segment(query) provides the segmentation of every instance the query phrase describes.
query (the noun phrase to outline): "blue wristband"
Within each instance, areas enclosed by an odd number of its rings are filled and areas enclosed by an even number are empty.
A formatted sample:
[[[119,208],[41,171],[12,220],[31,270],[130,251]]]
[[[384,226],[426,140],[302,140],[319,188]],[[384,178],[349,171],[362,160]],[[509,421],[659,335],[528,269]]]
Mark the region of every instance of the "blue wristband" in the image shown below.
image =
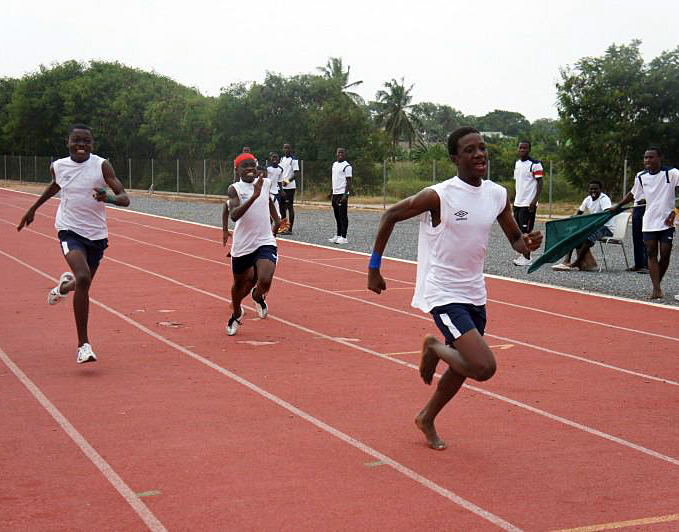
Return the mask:
[[[373,251],[370,258],[369,265],[369,269],[380,269],[382,256],[378,253],[374,251]]]

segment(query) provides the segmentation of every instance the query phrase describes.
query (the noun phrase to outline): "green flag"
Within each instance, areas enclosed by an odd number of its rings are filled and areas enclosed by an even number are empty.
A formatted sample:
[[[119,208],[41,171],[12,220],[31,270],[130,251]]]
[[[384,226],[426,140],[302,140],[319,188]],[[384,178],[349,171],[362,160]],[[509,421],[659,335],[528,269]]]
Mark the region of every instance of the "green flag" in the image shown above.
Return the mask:
[[[545,263],[551,263],[555,262],[573,249],[578,247],[593,233],[603,226],[612,218],[625,209],[620,208],[614,211],[605,211],[598,213],[550,221],[546,223],[545,252],[528,268],[528,273],[532,273]]]

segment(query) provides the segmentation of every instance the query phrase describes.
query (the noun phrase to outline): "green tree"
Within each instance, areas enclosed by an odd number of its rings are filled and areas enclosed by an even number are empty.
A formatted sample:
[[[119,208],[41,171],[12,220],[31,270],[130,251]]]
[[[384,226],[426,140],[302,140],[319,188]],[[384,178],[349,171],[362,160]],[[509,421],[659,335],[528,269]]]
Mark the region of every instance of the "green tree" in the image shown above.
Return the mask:
[[[330,57],[325,66],[316,68],[322,75],[326,79],[330,80],[338,85],[343,93],[347,95],[352,101],[358,105],[364,105],[365,103],[362,97],[356,93],[348,90],[363,83],[362,81],[349,82],[350,72],[350,66],[347,67],[345,72],[342,58]]]
[[[389,82],[385,82],[384,87],[388,90],[379,90],[376,95],[377,105],[377,121],[384,129],[392,142],[392,161],[395,160],[398,141],[406,139],[411,150],[413,140],[418,137],[410,117],[410,110],[413,106],[411,102],[413,85],[406,89],[403,77],[400,83],[394,79]]]
[[[412,106],[411,113],[413,124],[417,131],[419,138],[425,143],[446,143],[447,137],[451,132],[465,123],[465,117],[461,112],[447,105],[441,105],[429,102],[423,102]]]
[[[479,118],[476,124],[477,128],[483,131],[497,131],[501,132],[505,135],[514,137],[523,135],[527,135],[530,129],[530,123],[521,113],[502,110],[495,110]]]
[[[560,118],[560,127],[563,140],[561,153],[566,174],[574,185],[585,188],[589,180],[595,177],[604,181],[609,191],[620,193],[624,159],[639,159],[643,153],[644,145],[657,131],[657,112],[650,113],[650,101],[653,97],[648,85],[649,73],[639,51],[640,41],[634,40],[628,45],[611,45],[602,57],[588,57],[580,59],[574,66],[561,69],[561,81],[557,83],[558,110]]]

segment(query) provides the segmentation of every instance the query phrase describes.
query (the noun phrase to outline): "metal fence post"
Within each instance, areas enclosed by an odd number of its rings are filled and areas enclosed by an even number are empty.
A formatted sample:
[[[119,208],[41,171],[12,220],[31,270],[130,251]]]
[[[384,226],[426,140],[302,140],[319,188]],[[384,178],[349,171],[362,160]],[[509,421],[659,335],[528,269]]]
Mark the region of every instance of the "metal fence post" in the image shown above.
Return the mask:
[[[7,156],[5,155],[3,155],[4,163],[4,178],[6,182],[8,178],[7,175]]]
[[[300,160],[300,186],[301,198],[300,198],[302,205],[304,202],[304,160]]]
[[[176,191],[178,194],[179,190],[179,159],[177,159],[176,162],[176,181],[177,179],[176,187]]]
[[[131,191],[132,187],[132,171],[131,158],[128,158],[128,176],[129,188]]]
[[[206,194],[206,161],[204,158],[203,173],[203,191],[204,197]]]
[[[37,184],[37,156],[34,155],[34,180]]]
[[[386,209],[387,186],[387,161],[383,159],[383,209]]]
[[[549,169],[549,212],[548,216],[551,220],[552,214],[552,209],[553,189],[553,185],[552,164],[552,160],[550,160]]]
[[[487,180],[491,180],[491,162],[489,157],[487,160]]]
[[[151,158],[151,191],[153,191],[154,187],[154,158]]]
[[[624,162],[623,183],[623,187],[622,194],[623,198],[627,192],[627,171],[628,169],[627,160],[625,157]]]
[[[19,176],[20,184],[22,181],[22,159],[20,154],[19,159]]]

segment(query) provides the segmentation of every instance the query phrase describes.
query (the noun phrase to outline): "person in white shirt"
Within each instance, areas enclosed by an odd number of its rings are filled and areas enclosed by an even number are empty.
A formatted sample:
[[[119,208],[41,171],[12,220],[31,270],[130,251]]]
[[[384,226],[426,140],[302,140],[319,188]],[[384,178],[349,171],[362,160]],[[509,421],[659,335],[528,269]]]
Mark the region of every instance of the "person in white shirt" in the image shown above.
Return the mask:
[[[517,150],[519,158],[515,163],[514,176],[515,184],[514,217],[522,232],[527,234],[533,231],[536,215],[538,201],[542,188],[544,170],[540,161],[530,157],[531,144],[527,139],[519,142]],[[516,266],[528,266],[532,264],[531,258],[520,255],[512,261]]]
[[[679,169],[662,166],[662,151],[656,147],[649,147],[644,154],[644,171],[637,174],[633,188],[625,196],[614,208],[618,208],[635,199],[643,193],[646,200],[646,207],[642,224],[642,233],[648,256],[648,265],[652,283],[651,299],[660,299],[664,297],[661,287],[661,282],[669,265],[675,229],[673,225],[675,217],[675,190],[679,183]]]
[[[436,450],[446,449],[446,445],[435,430],[434,419],[441,410],[456,394],[467,377],[483,382],[492,377],[496,370],[495,357],[483,337],[486,321],[486,292],[483,269],[489,235],[493,224],[497,220],[513,248],[524,256],[539,248],[543,237],[538,231],[523,235],[513,216],[505,187],[483,179],[487,171],[487,155],[486,144],[477,129],[462,126],[448,137],[448,154],[458,170],[458,176],[427,188],[389,208],[381,218],[369,264],[368,288],[378,294],[387,288],[380,271],[381,257],[396,223],[419,215],[420,221],[416,286],[412,305],[431,315],[446,341],[445,345],[430,334],[424,338],[420,364],[420,375],[426,384],[431,384],[439,359],[448,365],[431,398],[415,419],[416,426],[423,432],[430,447]]]
[[[565,260],[561,263],[553,265],[552,269],[556,271],[571,271],[578,270],[587,271],[597,269],[594,267],[588,267],[586,264],[587,255],[591,247],[594,246],[599,239],[612,236],[615,222],[612,218],[602,227],[590,234],[582,245],[578,248],[576,258],[573,262],[569,261],[572,252],[567,255]],[[586,212],[589,214],[595,214],[611,208],[611,200],[606,194],[602,192],[603,186],[602,182],[598,180],[592,180],[589,185],[589,195],[583,201],[577,211],[576,216],[582,215]]]
[[[332,187],[331,196],[333,212],[336,222],[336,235],[328,240],[337,244],[347,244],[348,216],[348,198],[352,191],[352,167],[350,163],[345,160],[346,152],[345,148],[338,148],[336,152],[336,160],[332,166]]]
[[[283,185],[281,193],[281,216],[289,221],[289,229],[280,234],[292,234],[295,219],[294,204],[294,200],[296,188],[296,181],[299,174],[299,164],[297,158],[292,155],[291,145],[287,143],[283,145],[283,156],[280,160],[280,165],[283,169],[282,179]]]
[[[283,169],[279,164],[280,159],[278,153],[274,152],[270,152],[269,157],[270,164],[267,167],[267,178],[270,180],[271,186],[270,192],[271,198],[280,216],[280,204],[281,200],[280,193],[280,187],[283,181],[282,174],[283,176]]]
[[[78,339],[77,363],[93,362],[97,360],[88,338],[89,289],[108,244],[108,233],[105,203],[121,206],[128,206],[130,201],[110,162],[92,153],[94,138],[91,128],[83,124],[75,124],[69,130],[67,144],[70,156],[56,160],[50,165],[50,173],[53,179],[38,199],[23,216],[17,230],[31,224],[38,208],[49,199],[59,192],[61,199],[55,221],[62,252],[72,272],[63,272],[58,284],[48,292],[47,302],[52,305],[67,297],[69,292],[74,291],[73,305]],[[106,186],[114,193],[107,193]]]
[[[250,292],[258,315],[262,320],[268,316],[268,307],[265,299],[270,289],[277,262],[277,247],[275,237],[280,226],[280,217],[270,197],[270,181],[264,176],[264,172],[258,172],[255,157],[248,153],[243,153],[236,158],[236,167],[238,180],[230,186],[227,192],[227,201],[224,207],[222,219],[224,232],[228,232],[228,218],[235,222],[231,249],[233,280],[231,291],[232,307],[232,314],[226,327],[227,335],[234,336],[241,325],[244,313],[241,304],[244,297]]]

